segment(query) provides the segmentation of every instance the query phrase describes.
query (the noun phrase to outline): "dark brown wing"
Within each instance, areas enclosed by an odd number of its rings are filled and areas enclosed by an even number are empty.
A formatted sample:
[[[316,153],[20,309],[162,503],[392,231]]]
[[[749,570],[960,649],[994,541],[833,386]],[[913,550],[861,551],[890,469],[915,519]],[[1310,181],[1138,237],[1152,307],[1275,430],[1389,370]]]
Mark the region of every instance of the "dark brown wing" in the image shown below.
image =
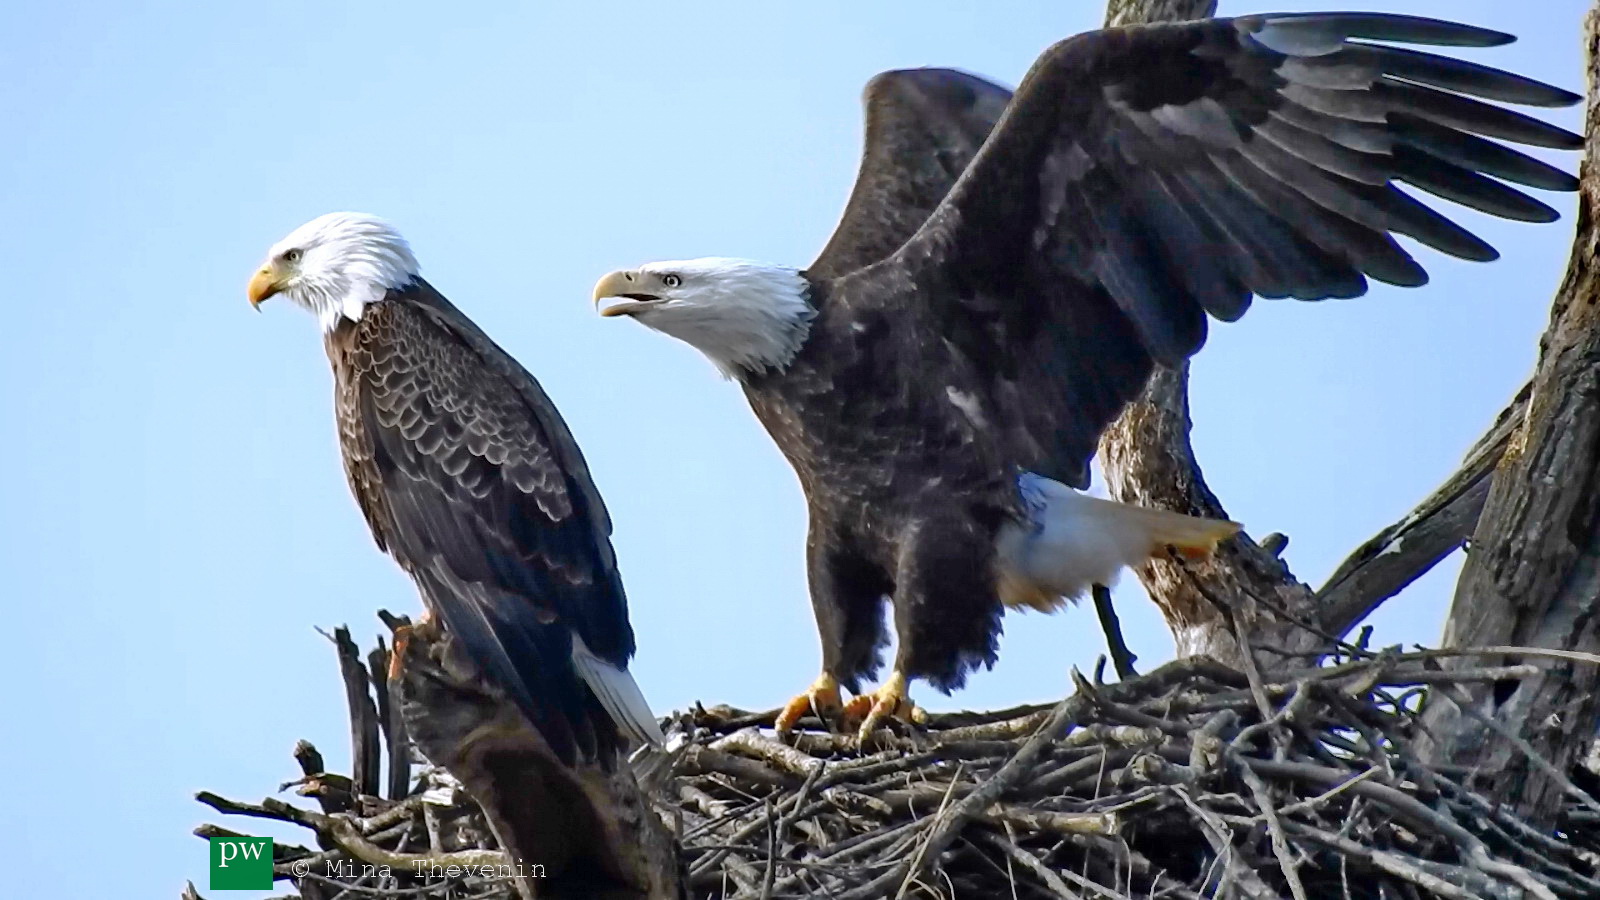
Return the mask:
[[[620,671],[635,650],[624,593],[609,540],[610,522],[572,436],[535,380],[429,286],[420,282],[368,308],[359,322],[342,325],[328,340],[337,376],[341,441],[352,486],[378,542],[416,580],[425,598],[478,665],[510,694],[564,759],[614,747],[617,733],[574,663],[574,639]]]
[[[849,201],[831,239],[807,272],[814,278],[836,278],[886,258],[912,236],[943,199],[981,147],[1011,99],[1011,91],[979,77],[953,69],[925,68],[883,72],[869,81],[863,92],[865,135],[863,157]]]
[[[836,304],[888,306],[948,340],[963,371],[986,385],[990,416],[1008,425],[1018,461],[1052,477],[1082,485],[1099,433],[1142,386],[1154,363],[1179,364],[1205,341],[1207,313],[1228,321],[1243,315],[1253,295],[1312,299],[1361,295],[1369,277],[1399,285],[1421,285],[1427,275],[1391,236],[1401,233],[1453,256],[1482,261],[1496,257],[1488,244],[1395,187],[1399,182],[1498,216],[1541,223],[1558,217],[1552,209],[1504,183],[1574,191],[1576,178],[1488,138],[1545,147],[1577,148],[1579,136],[1475,98],[1544,106],[1574,104],[1576,94],[1482,66],[1352,39],[1473,46],[1506,43],[1509,35],[1439,21],[1378,14],[1289,14],[1112,29],[1074,37],[1052,47],[1031,69],[999,125],[938,210],[896,255],[833,286]]]

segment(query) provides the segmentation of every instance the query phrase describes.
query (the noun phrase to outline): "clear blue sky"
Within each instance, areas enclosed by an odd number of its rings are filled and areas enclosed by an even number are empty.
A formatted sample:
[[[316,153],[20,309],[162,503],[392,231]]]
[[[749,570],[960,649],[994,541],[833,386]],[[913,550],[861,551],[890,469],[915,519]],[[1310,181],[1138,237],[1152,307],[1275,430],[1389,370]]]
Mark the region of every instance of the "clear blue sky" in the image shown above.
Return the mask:
[[[658,710],[701,700],[770,707],[806,684],[819,661],[801,570],[804,514],[798,485],[736,391],[691,350],[630,323],[597,319],[588,292],[601,272],[653,259],[720,253],[805,265],[830,234],[858,163],[860,86],[877,70],[914,65],[954,65],[1013,84],[1048,43],[1099,23],[1100,3],[878,2],[479,5],[344,1],[312,3],[55,3],[12,8],[0,47],[0,264],[6,296],[0,343],[0,558],[7,629],[0,770],[9,773],[0,825],[12,896],[174,896],[187,876],[205,884],[205,846],[187,832],[210,814],[189,799],[201,787],[255,800],[295,773],[288,751],[303,736],[345,766],[345,715],[331,649],[312,627],[350,623],[365,640],[379,630],[373,609],[417,610],[411,586],[375,549],[342,481],[331,423],[330,378],[312,319],[284,304],[251,313],[243,285],[267,246],[307,218],[341,208],[382,214],[409,235],[427,276],[541,379],[580,439],[610,509],[641,648],[634,671]],[[1293,570],[1316,583],[1359,541],[1403,513],[1441,479],[1528,373],[1570,240],[1571,197],[1556,197],[1563,224],[1518,227],[1459,212],[1505,253],[1489,267],[1425,256],[1433,286],[1326,304],[1262,303],[1241,325],[1217,328],[1195,371],[1195,440],[1211,484],[1252,532],[1286,531]],[[953,700],[920,692],[933,708],[1046,700],[1068,691],[1068,665],[1090,666],[1102,643],[1090,612],[1008,618],[1001,665]],[[1401,0],[1384,6],[1520,32],[1523,42],[1473,57],[1580,90],[1579,1]],[[1435,639],[1456,567],[1450,564],[1378,617],[1385,641]],[[1132,581],[1119,594],[1134,646],[1149,665],[1171,653],[1165,629]],[[1549,117],[1576,128],[1575,110]]]

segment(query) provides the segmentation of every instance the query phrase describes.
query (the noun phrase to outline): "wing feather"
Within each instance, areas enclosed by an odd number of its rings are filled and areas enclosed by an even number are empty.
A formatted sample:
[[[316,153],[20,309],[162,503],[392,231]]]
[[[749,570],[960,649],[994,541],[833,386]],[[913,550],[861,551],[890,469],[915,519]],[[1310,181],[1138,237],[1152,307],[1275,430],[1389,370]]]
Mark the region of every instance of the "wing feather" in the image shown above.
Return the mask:
[[[1100,432],[1145,382],[1154,364],[1178,365],[1204,343],[1208,317],[1239,318],[1255,295],[1313,300],[1362,294],[1369,278],[1404,286],[1424,285],[1428,274],[1394,238],[1402,234],[1449,255],[1471,260],[1495,259],[1494,247],[1401,189],[1401,184],[1502,218],[1543,223],[1557,218],[1553,208],[1512,185],[1571,192],[1575,177],[1496,141],[1565,149],[1581,147],[1582,137],[1487,101],[1539,106],[1569,106],[1579,95],[1486,66],[1371,41],[1490,47],[1513,39],[1504,33],[1425,18],[1362,13],[1264,15],[1104,30],[1061,41],[1040,57],[959,179],[900,250],[861,270],[835,271],[828,293],[854,314],[914,316],[916,332],[943,335],[972,381],[989,384],[987,414],[1011,440],[1018,462],[1046,476],[1081,485]]]
[[[873,77],[862,94],[865,117],[865,149],[852,193],[833,236],[807,271],[816,278],[838,277],[887,257],[912,236],[939,204],[981,147],[1012,96],[1010,91],[984,79],[952,69],[927,68],[889,71]]]

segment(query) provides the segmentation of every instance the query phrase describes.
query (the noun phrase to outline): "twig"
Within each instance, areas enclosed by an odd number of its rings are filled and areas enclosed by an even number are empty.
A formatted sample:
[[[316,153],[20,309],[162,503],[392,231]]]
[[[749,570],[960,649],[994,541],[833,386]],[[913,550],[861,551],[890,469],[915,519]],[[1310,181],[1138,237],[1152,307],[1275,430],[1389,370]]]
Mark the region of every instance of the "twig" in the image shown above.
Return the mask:
[[[1294,860],[1277,811],[1268,788],[1258,775],[1246,766],[1241,768],[1240,774],[1254,796],[1268,828],[1272,848],[1281,870],[1295,900],[1310,900],[1298,873],[1298,867]]]
[[[1043,882],[1057,897],[1074,898],[1079,896],[1064,879],[1069,879],[1080,888],[1111,900],[1133,900],[1128,895],[1104,886],[1075,874],[1069,870],[1055,871],[1044,865],[1037,856],[1021,848],[1013,841],[996,834],[979,832],[977,837],[995,847],[1011,859],[1025,867]]]
[[[1082,692],[1059,703],[1049,721],[1031,738],[991,778],[948,811],[942,815],[901,884],[900,893],[904,892],[930,856],[937,856],[955,837],[962,826],[996,801],[1019,779],[1029,771],[1044,748],[1058,737],[1072,721],[1080,717],[1088,702]]]
[[[1125,681],[1138,675],[1134,665],[1138,657],[1127,647],[1120,625],[1120,621],[1115,611],[1110,590],[1106,585],[1094,584],[1090,590],[1096,613],[1107,642],[1108,651],[1119,679]]]

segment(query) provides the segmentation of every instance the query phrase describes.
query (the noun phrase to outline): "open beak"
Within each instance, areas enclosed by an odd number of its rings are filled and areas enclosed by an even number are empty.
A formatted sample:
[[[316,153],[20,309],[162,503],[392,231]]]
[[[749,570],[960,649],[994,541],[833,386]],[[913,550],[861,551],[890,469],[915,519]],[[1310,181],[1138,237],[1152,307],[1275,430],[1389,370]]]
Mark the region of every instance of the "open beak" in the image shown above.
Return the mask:
[[[252,307],[258,309],[261,303],[283,289],[284,285],[277,271],[271,265],[263,267],[252,276],[247,287],[247,296]]]
[[[602,318],[636,314],[641,311],[664,302],[661,297],[642,291],[645,276],[629,270],[620,270],[606,275],[597,282],[593,294],[593,299]],[[616,301],[602,306],[603,300]]]

